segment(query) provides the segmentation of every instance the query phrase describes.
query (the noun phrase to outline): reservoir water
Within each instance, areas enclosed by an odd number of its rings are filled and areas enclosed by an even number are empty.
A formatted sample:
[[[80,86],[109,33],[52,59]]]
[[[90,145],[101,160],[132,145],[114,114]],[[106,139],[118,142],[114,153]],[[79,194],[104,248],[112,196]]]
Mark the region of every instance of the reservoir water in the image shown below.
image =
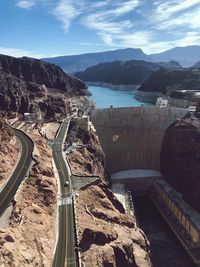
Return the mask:
[[[117,90],[112,90],[108,88],[104,87],[94,86],[88,86],[88,88],[91,93],[90,99],[94,100],[96,103],[96,107],[99,108],[108,108],[112,105],[114,107],[122,107],[141,106],[142,105],[147,106],[152,105],[152,104],[145,102],[141,102],[134,98],[134,92],[129,90],[130,91],[124,91],[126,90],[121,91]]]

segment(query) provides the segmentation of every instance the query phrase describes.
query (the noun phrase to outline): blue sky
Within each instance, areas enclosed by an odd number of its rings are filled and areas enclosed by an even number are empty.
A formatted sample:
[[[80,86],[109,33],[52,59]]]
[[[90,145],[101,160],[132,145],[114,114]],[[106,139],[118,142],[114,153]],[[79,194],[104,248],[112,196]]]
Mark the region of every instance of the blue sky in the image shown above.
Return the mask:
[[[110,50],[129,47],[140,48],[147,54],[166,50],[176,46],[200,45],[200,0],[1,0],[0,9],[0,53],[16,56],[23,56],[44,57],[85,53],[90,52]]]

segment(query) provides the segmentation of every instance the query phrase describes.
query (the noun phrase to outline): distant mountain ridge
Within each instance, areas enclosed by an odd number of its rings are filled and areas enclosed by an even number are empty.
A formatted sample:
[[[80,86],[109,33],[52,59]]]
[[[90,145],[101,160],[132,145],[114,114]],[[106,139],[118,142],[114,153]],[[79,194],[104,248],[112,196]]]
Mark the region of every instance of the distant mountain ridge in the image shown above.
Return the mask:
[[[94,66],[100,63],[111,62],[118,60],[126,61],[135,60],[143,60],[151,62],[162,62],[177,61],[184,67],[189,67],[193,66],[196,62],[200,61],[200,46],[188,46],[186,47],[176,47],[161,53],[156,53],[148,55],[144,53],[141,49],[129,48],[110,51],[91,53],[84,54],[78,55],[62,56],[50,58],[44,58],[41,60],[51,63],[55,64],[59,66],[66,72],[73,73],[83,71],[90,67]]]
[[[100,63],[97,65],[89,68],[82,72],[75,73],[76,77],[87,82],[98,82],[109,83],[117,85],[127,84],[125,85],[133,84],[137,85],[142,83],[146,79],[154,72],[161,68],[162,66],[167,67],[181,67],[178,62],[161,63],[161,64],[149,62],[141,60],[134,60],[130,61],[117,61],[104,63]]]
[[[158,53],[149,55],[152,61],[164,61],[164,62],[172,60],[178,61],[182,66],[187,67],[192,67],[196,62],[200,61],[200,46],[194,45],[195,46],[180,47],[176,47],[161,53]]]
[[[100,63],[116,61],[117,60],[122,60],[124,61],[136,59],[135,60],[148,60],[148,56],[140,49],[128,48],[126,49],[120,49],[118,50],[101,52],[84,54],[80,55],[65,56],[50,58],[44,58],[41,60],[48,62],[48,63],[52,63],[60,66],[64,71],[73,73],[87,69],[89,67],[96,65]]]
[[[194,68],[200,68],[200,61],[196,63],[193,67]]]
[[[144,81],[141,86],[138,90],[144,92],[157,92],[169,95],[171,92],[183,90],[195,90],[200,91],[200,70],[196,70],[191,68],[189,69],[169,69],[161,68]]]

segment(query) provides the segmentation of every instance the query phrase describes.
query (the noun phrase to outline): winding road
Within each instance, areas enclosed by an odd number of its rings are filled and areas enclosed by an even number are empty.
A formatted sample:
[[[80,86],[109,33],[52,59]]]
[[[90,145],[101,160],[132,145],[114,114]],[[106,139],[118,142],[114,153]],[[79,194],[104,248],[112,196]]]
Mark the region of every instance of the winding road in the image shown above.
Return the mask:
[[[0,194],[0,216],[2,215],[11,202],[15,195],[17,190],[20,185],[22,181],[26,176],[27,174],[32,161],[32,156],[34,145],[31,139],[24,133],[20,131],[15,129],[15,134],[21,145],[21,156],[19,161],[14,171],[6,184],[2,190]]]
[[[59,130],[57,137],[54,141],[52,145],[54,162],[59,176],[60,186],[60,196],[58,212],[58,238],[53,263],[53,267],[77,267],[78,265],[77,261],[77,257],[75,249],[75,236],[74,215],[72,199],[72,190],[70,178],[70,173],[68,164],[65,160],[62,152],[63,148],[63,144],[66,138],[70,122],[70,119],[66,119],[62,124]],[[70,184],[66,187],[65,185],[66,180]]]

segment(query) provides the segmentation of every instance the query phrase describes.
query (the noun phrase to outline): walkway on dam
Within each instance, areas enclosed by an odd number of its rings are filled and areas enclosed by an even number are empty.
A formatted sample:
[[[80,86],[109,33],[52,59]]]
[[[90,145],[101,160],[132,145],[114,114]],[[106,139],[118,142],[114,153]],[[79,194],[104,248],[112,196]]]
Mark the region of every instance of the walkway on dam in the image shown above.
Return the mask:
[[[122,184],[126,184],[126,185],[129,189],[135,193],[142,194],[146,194],[148,190],[156,180],[162,179],[162,174],[158,171],[154,170],[142,169],[133,169],[129,170],[126,170],[118,172],[112,174],[110,179],[111,179],[112,184],[120,183]]]
[[[133,169],[129,170],[126,170],[118,172],[115,173],[111,175],[111,179],[113,183],[118,182],[121,180],[122,180],[125,182],[133,182],[133,179],[140,179],[157,178],[162,178],[162,174],[158,171],[154,170],[142,169]]]

